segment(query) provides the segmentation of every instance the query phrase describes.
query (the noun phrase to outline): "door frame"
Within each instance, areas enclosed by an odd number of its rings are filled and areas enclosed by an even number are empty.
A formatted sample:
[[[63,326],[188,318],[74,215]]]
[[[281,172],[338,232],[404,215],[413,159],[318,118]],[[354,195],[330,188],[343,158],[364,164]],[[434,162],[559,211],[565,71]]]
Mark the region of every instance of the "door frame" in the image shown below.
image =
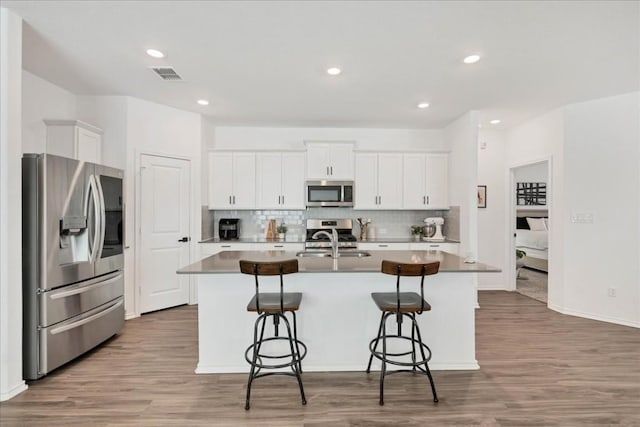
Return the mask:
[[[547,163],[547,211],[549,224],[553,225],[557,223],[554,213],[553,206],[554,185],[553,180],[553,156],[550,155],[513,164],[508,168],[509,184],[507,190],[508,194],[507,199],[508,225],[507,235],[508,239],[507,291],[516,291],[516,271],[515,267],[516,263],[515,251],[516,215],[517,211],[515,190],[516,186],[515,175],[515,169],[540,163]],[[550,294],[549,288],[552,284],[551,277],[551,260],[554,252],[552,234],[548,232],[548,282],[548,295]],[[550,302],[548,297],[547,305],[548,307]]]
[[[135,172],[134,197],[134,262],[134,279],[133,292],[135,317],[141,317],[140,303],[142,287],[141,286],[141,262],[142,258],[141,249],[141,190],[142,156],[160,157],[186,161],[189,162],[189,178],[191,183],[193,180],[193,169],[194,163],[191,157],[141,149],[136,149],[135,154],[135,164],[134,168]],[[190,185],[189,193],[190,201],[188,206],[189,228],[190,235],[194,235],[193,224],[193,215],[192,206],[194,202],[194,185]],[[194,278],[189,274],[189,304],[194,304],[196,300]],[[197,240],[192,238],[189,244],[189,261],[192,261],[195,248],[194,243]]]

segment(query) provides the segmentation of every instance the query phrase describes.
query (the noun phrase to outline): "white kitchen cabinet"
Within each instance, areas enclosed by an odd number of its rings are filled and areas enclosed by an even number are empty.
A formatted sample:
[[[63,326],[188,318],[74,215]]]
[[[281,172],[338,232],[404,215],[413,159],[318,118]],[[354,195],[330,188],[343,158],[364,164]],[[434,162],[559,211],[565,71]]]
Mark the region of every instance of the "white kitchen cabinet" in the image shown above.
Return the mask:
[[[209,209],[254,209],[256,204],[255,167],[255,154],[251,152],[214,152],[209,154]]]
[[[242,243],[203,243],[199,244],[200,250],[200,257],[203,258],[212,255],[216,254],[223,251],[233,251],[250,250],[250,244]]]
[[[389,153],[357,153],[356,158],[355,185],[355,196],[354,209],[402,209],[403,181],[403,154]]]
[[[306,143],[307,149],[306,163],[307,179],[353,180],[353,143],[322,143],[310,142]]]
[[[81,121],[75,120],[43,120],[47,126],[46,133],[46,153],[52,154],[94,163],[101,163],[102,135],[102,130],[96,127]]]
[[[358,250],[392,250],[390,251],[398,250],[409,250],[410,246],[409,243],[401,242],[392,242],[388,243],[378,242],[358,242]]]
[[[443,242],[416,242],[409,244],[411,250],[438,250],[450,253],[457,255],[459,254],[459,243]]]
[[[304,250],[304,243],[290,242],[262,242],[260,243],[254,243],[252,246],[253,250],[259,251],[272,250],[297,251],[296,252]]]
[[[291,152],[256,153],[256,208],[261,209],[305,209],[304,197],[305,159],[304,153]]]
[[[422,153],[405,153],[404,158],[403,191],[403,207],[406,209],[448,209],[448,154]]]

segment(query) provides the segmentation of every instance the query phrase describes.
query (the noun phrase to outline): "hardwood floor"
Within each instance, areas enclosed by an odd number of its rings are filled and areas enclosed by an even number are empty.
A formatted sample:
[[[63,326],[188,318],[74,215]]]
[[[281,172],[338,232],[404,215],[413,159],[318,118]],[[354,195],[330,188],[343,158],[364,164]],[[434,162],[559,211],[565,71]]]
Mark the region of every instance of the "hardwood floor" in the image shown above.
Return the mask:
[[[480,307],[477,311],[477,357],[482,369],[475,371],[434,371],[440,402],[434,406],[426,377],[402,374],[389,377],[386,382],[385,407],[378,406],[378,375],[361,372],[341,373],[305,373],[303,377],[308,404],[302,407],[294,378],[270,377],[257,380],[253,386],[251,411],[244,411],[245,375],[197,375],[193,373],[197,357],[196,307],[182,307],[150,314],[127,322],[123,333],[98,349],[30,386],[27,391],[7,402],[0,403],[0,426],[90,425],[95,426],[135,425],[298,426],[435,426],[458,425],[503,426],[567,426],[640,425],[640,333],[638,329],[562,315],[549,310],[543,304],[514,292],[480,292]]]

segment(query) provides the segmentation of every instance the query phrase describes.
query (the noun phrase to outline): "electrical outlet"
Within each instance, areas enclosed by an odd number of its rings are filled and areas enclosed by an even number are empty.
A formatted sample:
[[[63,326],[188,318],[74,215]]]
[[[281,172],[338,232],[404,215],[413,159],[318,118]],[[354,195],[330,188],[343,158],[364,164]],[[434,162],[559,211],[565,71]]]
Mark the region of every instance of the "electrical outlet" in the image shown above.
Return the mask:
[[[608,288],[608,296],[611,297],[616,297],[616,289],[614,288]]]

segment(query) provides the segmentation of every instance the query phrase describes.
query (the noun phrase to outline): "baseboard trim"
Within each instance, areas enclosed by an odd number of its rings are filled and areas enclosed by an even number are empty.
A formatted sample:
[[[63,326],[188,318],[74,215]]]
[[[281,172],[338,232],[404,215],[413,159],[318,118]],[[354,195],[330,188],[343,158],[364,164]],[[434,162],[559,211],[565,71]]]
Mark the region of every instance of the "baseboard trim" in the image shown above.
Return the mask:
[[[561,309],[558,307],[549,305],[549,307],[563,314],[599,321],[637,328],[640,328],[640,322],[629,321],[629,320],[612,317],[604,316],[601,315],[568,308]]]
[[[0,393],[0,401],[4,401],[9,400],[28,389],[28,387],[24,381],[21,381],[21,382],[10,390],[6,392]]]
[[[322,365],[303,365],[304,372],[364,372],[365,368],[365,364],[359,365],[330,366]],[[217,367],[211,366],[204,366],[198,365],[195,371],[196,374],[217,374],[238,373],[247,374],[249,369],[248,364],[240,366]],[[473,362],[449,363],[429,363],[430,370],[438,371],[441,370],[480,370],[477,360]],[[373,366],[372,371],[379,371],[379,367]]]

